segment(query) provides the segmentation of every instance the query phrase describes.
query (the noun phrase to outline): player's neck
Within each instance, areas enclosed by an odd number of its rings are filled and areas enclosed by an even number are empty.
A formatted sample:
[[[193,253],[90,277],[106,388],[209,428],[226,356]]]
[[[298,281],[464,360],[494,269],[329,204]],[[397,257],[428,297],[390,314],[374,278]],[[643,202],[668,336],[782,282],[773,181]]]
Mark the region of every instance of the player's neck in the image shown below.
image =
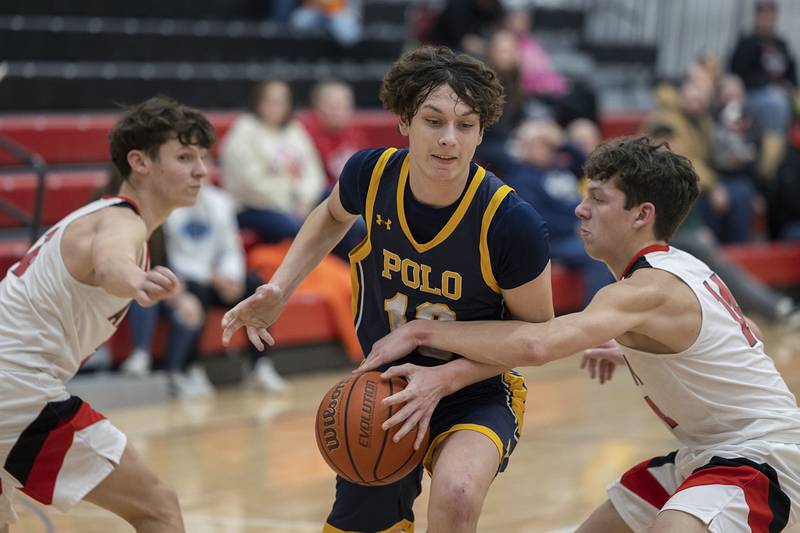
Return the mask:
[[[145,223],[147,230],[148,237],[159,226],[164,222],[171,211],[171,207],[164,205],[160,198],[150,191],[145,190],[140,187],[135,187],[131,182],[126,180],[122,184],[119,194],[136,202],[140,210],[140,215]]]
[[[617,280],[621,279],[626,272],[635,261],[642,253],[652,247],[660,247],[667,246],[666,241],[654,239],[648,239],[644,240],[639,240],[630,243],[630,245],[620,249],[620,253],[611,260],[606,262]]]
[[[445,207],[453,204],[461,197],[469,177],[469,166],[463,176],[457,179],[445,180],[437,180],[431,179],[424,174],[421,169],[416,169],[412,161],[409,171],[409,179],[408,184],[415,199],[420,203],[434,207]]]

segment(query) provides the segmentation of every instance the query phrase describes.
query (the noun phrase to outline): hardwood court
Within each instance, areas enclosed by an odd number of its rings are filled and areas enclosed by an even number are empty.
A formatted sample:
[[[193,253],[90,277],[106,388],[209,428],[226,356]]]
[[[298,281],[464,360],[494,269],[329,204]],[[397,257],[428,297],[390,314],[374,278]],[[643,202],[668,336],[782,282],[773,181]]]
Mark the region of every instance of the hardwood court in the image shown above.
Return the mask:
[[[343,372],[292,378],[292,391],[277,397],[239,389],[222,390],[212,399],[110,411],[105,414],[131,439],[157,473],[179,490],[188,532],[196,533],[317,532],[326,515],[333,497],[333,476],[317,452],[313,431],[314,414],[320,396]],[[489,494],[479,526],[481,533],[532,533],[557,531],[578,524],[605,496],[604,487],[628,467],[654,455],[661,455],[676,448],[676,442],[637,394],[626,369],[619,369],[611,383],[600,387],[578,370],[576,357],[524,372],[530,381],[524,434],[506,473],[499,476]],[[105,533],[132,531],[123,521],[89,504],[80,503],[69,515],[19,503],[20,522],[11,532]],[[800,334],[788,335],[768,331],[768,351],[780,355],[779,366],[795,394],[800,394]],[[426,494],[417,501],[417,531],[425,531]]]

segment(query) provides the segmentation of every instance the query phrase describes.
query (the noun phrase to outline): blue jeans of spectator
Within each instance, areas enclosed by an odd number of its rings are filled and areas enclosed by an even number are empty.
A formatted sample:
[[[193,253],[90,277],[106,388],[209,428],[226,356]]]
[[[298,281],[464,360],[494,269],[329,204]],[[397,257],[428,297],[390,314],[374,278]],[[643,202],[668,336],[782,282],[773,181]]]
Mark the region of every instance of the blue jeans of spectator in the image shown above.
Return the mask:
[[[332,15],[328,15],[317,9],[305,7],[301,7],[293,12],[290,19],[291,26],[298,29],[327,31],[339,44],[346,46],[352,46],[360,41],[362,30],[361,24],[356,14],[347,9]]]
[[[757,134],[774,133],[784,135],[788,134],[792,116],[791,103],[786,90],[781,87],[773,85],[767,85],[760,88],[748,90],[746,102],[746,112],[753,117]]]
[[[287,239],[293,239],[297,234],[302,226],[303,220],[291,214],[272,209],[262,209],[248,208],[239,212],[237,217],[239,226],[241,228],[251,229],[257,232],[261,241],[265,243],[272,244],[280,242]]]
[[[750,177],[742,175],[720,176],[722,184],[728,193],[729,205],[727,212],[720,214],[714,211],[705,195],[701,196],[697,203],[705,223],[714,233],[719,242],[724,244],[748,242],[753,218],[752,202],[755,192],[755,187],[753,181]]]
[[[194,340],[199,332],[199,328],[189,327],[179,319],[173,309],[168,305],[162,302],[153,306],[145,308],[133,301],[129,313],[133,348],[151,353],[151,345],[157,323],[160,316],[165,316],[171,325],[167,343],[167,351],[165,361],[165,368],[170,371],[180,370],[185,362],[189,357],[189,352],[192,348]]]
[[[576,235],[562,238],[551,238],[550,249],[552,259],[571,267],[579,269],[584,281],[584,291],[583,306],[587,305],[599,289],[615,280],[605,264],[592,258],[586,253],[582,239]]]

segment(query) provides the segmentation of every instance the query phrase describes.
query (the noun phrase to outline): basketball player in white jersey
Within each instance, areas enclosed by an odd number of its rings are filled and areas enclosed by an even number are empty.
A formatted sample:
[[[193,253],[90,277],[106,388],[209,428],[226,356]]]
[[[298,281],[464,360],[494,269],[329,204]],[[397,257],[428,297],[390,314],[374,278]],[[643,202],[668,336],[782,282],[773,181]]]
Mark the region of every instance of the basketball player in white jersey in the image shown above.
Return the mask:
[[[582,532],[778,532],[797,521],[800,502],[800,411],[791,393],[723,281],[701,261],[667,243],[698,194],[697,177],[688,160],[644,138],[611,140],[596,150],[587,161],[588,195],[576,209],[587,253],[606,263],[618,281],[599,291],[584,311],[537,324],[518,322],[442,322],[418,320],[405,325],[377,342],[361,371],[377,368],[421,345],[452,351],[474,360],[508,367],[539,365],[616,339],[634,382],[647,403],[681,443],[680,450],[636,465],[608,488],[608,498],[577,531]],[[384,376],[406,375],[410,384],[386,403],[406,403],[386,425],[404,424],[396,438],[421,425],[428,408],[425,392],[450,378],[440,368],[426,369],[404,365],[392,367]],[[600,361],[602,375],[607,378],[614,359]]]
[[[17,519],[10,500],[17,489],[38,501],[66,511],[82,498],[120,515],[139,532],[184,532],[179,505],[174,491],[155,476],[119,430],[86,403],[66,391],[65,384],[76,373],[82,362],[113,334],[133,299],[147,307],[174,294],[179,285],[176,276],[163,266],[150,270],[146,241],[152,231],[162,223],[174,208],[192,205],[208,172],[203,158],[215,139],[214,128],[200,112],[159,96],[126,111],[109,135],[113,163],[124,178],[119,196],[105,197],[72,213],[46,232],[0,282],[0,523],[0,532]]]

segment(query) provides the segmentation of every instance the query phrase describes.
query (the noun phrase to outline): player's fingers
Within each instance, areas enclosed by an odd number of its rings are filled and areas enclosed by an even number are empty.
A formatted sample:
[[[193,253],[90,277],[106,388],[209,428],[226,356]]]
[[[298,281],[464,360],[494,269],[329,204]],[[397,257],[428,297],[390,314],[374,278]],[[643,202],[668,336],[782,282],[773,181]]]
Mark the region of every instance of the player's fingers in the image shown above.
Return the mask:
[[[353,371],[353,373],[359,373],[373,370],[379,367],[381,363],[377,362],[380,356],[377,356],[370,352],[363,364]]]
[[[409,389],[405,389],[383,399],[382,402],[385,405],[389,406],[404,403],[411,399],[412,395],[408,390]]]
[[[246,332],[248,337],[250,341],[257,349],[260,352],[264,350],[264,346],[258,334],[257,329],[251,326],[246,326]]]
[[[416,410],[412,415],[408,417],[402,427],[397,431],[393,437],[393,441],[396,443],[400,441],[404,437],[412,431],[417,426],[422,413]]]
[[[586,368],[587,362],[588,364],[589,358],[585,351],[584,354],[581,359],[580,365],[580,369],[582,369]]]
[[[154,302],[147,292],[140,288],[137,292],[137,298],[136,296],[137,301],[141,306],[146,307],[153,306]]]
[[[596,375],[596,368],[597,362],[595,359],[591,359],[588,364],[588,368],[589,374],[591,379],[595,379]]]
[[[158,271],[150,271],[147,275],[147,281],[160,287],[166,290],[171,290],[175,284],[169,277],[165,276],[162,272]]]
[[[382,424],[382,428],[384,431],[389,429],[401,423],[409,417],[413,413],[414,409],[411,405],[407,404],[402,408],[398,412],[388,419]]]
[[[607,377],[607,381],[611,380],[614,374],[616,368],[616,364],[614,364],[611,362],[609,362],[608,372]]]
[[[389,380],[395,377],[402,377],[407,379],[416,367],[413,365],[406,363],[407,364],[397,365],[391,367],[381,374],[381,377],[386,380]]]
[[[243,325],[239,320],[234,320],[230,322],[224,327],[222,339],[225,346],[228,346],[232,337],[237,330]]]
[[[606,371],[607,361],[605,360],[600,360],[598,364],[599,375],[598,380],[601,385],[605,383],[606,379]]]
[[[270,346],[274,346],[275,342],[274,338],[271,335],[266,328],[258,328],[258,335],[266,344]]]
[[[427,432],[430,420],[430,415],[428,414],[421,418],[418,426],[418,430],[416,439],[414,445],[414,449],[418,450],[422,444],[422,443]]]
[[[180,284],[178,277],[169,269],[165,267],[161,266],[156,266],[153,270],[158,272],[165,277],[170,280],[170,282],[176,285]]]

